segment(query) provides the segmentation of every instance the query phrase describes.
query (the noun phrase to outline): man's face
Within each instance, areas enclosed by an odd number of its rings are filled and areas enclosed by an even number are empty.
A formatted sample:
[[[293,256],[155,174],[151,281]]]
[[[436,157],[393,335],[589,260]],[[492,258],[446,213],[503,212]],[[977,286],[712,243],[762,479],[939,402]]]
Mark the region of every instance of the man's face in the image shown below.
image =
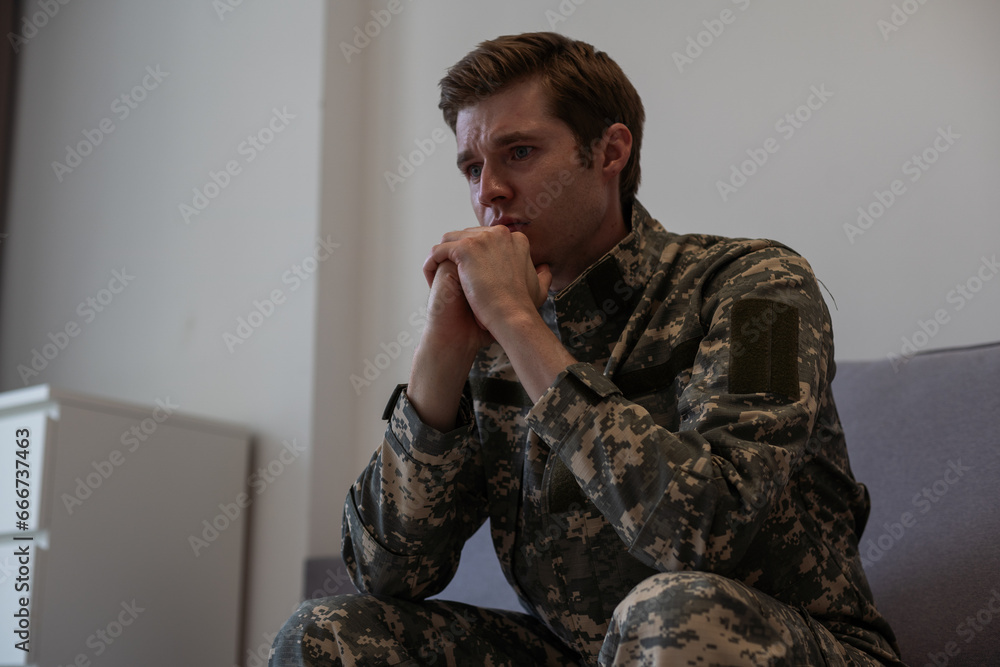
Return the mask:
[[[553,275],[552,290],[560,290],[609,249],[623,236],[623,227],[614,225],[620,214],[616,182],[602,174],[600,166],[602,153],[599,147],[591,167],[584,167],[579,157],[577,141],[569,127],[549,112],[548,97],[539,80],[533,79],[507,87],[491,97],[459,111],[456,126],[459,168],[469,183],[471,202],[479,224],[485,226],[503,224],[529,238],[533,264],[549,264]]]

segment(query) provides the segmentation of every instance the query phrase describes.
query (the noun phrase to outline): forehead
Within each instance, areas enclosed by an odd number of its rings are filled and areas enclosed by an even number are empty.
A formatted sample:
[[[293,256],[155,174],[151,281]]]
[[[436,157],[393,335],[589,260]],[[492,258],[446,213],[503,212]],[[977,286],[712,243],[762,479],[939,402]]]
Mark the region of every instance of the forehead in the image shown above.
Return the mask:
[[[505,87],[495,94],[475,104],[465,107],[458,112],[456,123],[456,138],[460,152],[474,145],[488,145],[499,137],[515,133],[550,133],[560,126],[569,132],[569,127],[551,113],[548,93],[540,79],[535,78]]]

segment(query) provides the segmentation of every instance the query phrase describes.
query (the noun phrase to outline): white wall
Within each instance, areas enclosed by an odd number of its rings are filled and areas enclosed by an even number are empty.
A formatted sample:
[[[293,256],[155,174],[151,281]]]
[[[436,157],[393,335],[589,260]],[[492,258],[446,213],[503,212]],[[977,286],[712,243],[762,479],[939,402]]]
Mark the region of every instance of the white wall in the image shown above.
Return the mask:
[[[450,135],[401,183],[387,184],[384,178],[444,124],[437,106],[437,83],[446,69],[480,41],[502,34],[552,29],[593,43],[620,63],[644,99],[647,115],[640,200],[669,230],[777,238],[807,256],[829,291],[839,359],[881,358],[900,353],[904,336],[929,349],[996,340],[1000,335],[1000,278],[977,283],[982,260],[1000,252],[1000,190],[993,185],[1000,180],[1000,87],[997,83],[999,5],[989,0],[940,2],[844,0],[836,3],[766,3],[759,0],[717,0],[697,3],[591,0],[517,0],[503,3],[444,0],[421,3],[404,1],[402,10],[361,53],[379,66],[367,92],[366,145],[355,179],[365,187],[365,228],[371,248],[359,293],[365,300],[359,351],[348,365],[357,377],[398,335],[420,333],[409,318],[423,307],[427,293],[419,268],[430,246],[447,230],[474,224],[465,188],[454,166],[454,138]],[[361,470],[384,426],[377,418],[393,386],[407,378],[412,346],[358,393],[356,470]],[[779,148],[726,202],[716,184],[771,137]],[[867,207],[897,179],[905,190],[882,217],[850,240],[843,225],[857,223],[857,207]],[[960,136],[915,183],[903,168],[912,155],[933,146],[940,127]],[[833,94],[792,133],[775,123],[807,102],[814,86]],[[691,63],[676,64],[673,54],[688,48],[688,37],[708,43]],[[331,28],[329,41],[351,41],[353,24]],[[726,10],[731,13],[717,38],[703,31]],[[899,29],[882,31],[879,21],[892,22],[894,4],[913,13],[896,15]],[[970,281],[980,291],[970,300],[951,290]],[[330,488],[325,504],[337,504],[341,490]],[[336,540],[312,542],[335,553]],[[369,4],[375,11],[388,5],[376,0]],[[938,314],[944,324],[927,323]]]
[[[4,390],[42,382],[140,403],[168,397],[184,411],[244,424],[257,432],[256,465],[263,468],[277,459],[285,440],[311,444],[317,280],[308,278],[298,287],[281,279],[285,271],[313,254],[318,220],[324,5],[318,0],[243,2],[221,16],[208,1],[141,2],[103,0],[65,4],[22,48],[7,238],[3,242],[4,261],[0,377]],[[246,643],[255,652],[291,613],[301,590],[301,566],[305,552],[309,453],[290,461],[256,498],[251,508]],[[276,288],[286,298],[246,341],[229,350],[222,337]],[[178,208],[232,159],[240,170],[202,212],[186,223]],[[60,183],[50,163],[65,160],[66,144],[76,145],[106,117],[115,127]],[[30,367],[32,353],[73,322],[80,330],[40,373],[22,378],[17,366]],[[115,98],[143,82],[147,66],[168,73],[125,118],[112,105]],[[116,269],[135,277],[100,313],[77,306],[107,287]],[[251,161],[238,148],[247,137],[269,127],[276,108],[295,117],[275,121],[273,141]]]

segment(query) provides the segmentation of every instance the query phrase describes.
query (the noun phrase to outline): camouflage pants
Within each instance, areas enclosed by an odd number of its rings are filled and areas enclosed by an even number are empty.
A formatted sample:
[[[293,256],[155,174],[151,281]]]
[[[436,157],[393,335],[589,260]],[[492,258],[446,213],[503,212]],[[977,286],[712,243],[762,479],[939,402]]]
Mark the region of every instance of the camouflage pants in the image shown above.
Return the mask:
[[[683,572],[656,574],[635,587],[616,608],[599,655],[580,655],[565,645],[538,620],[526,614],[480,608],[443,600],[408,601],[364,595],[351,595],[306,601],[287,622],[275,639],[269,667],[323,667],[335,665],[439,665],[451,667],[485,666],[506,667],[589,665],[697,665],[701,667],[741,665],[880,665],[867,655],[840,644],[825,628],[797,611],[742,584],[713,574]]]

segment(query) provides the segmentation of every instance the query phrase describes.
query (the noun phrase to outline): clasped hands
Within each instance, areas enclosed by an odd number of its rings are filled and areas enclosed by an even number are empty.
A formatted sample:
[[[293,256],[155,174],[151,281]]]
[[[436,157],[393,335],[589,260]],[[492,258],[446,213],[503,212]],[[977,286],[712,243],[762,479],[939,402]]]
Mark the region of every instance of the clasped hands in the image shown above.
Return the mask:
[[[552,279],[550,266],[532,263],[528,238],[523,234],[503,226],[472,228],[448,233],[433,249],[422,267],[430,289],[428,322],[416,349],[407,395],[425,422],[438,430],[446,431],[454,425],[462,389],[475,358],[481,348],[496,341],[503,348],[519,381],[532,402],[536,402],[562,370],[575,361],[540,316],[538,309],[545,301]]]
[[[503,345],[505,334],[512,333],[525,318],[538,318],[537,310],[545,300],[552,278],[548,265],[535,266],[532,262],[528,238],[502,225],[477,227],[446,233],[439,244],[435,245],[423,266],[423,272],[431,291],[429,303],[429,325],[434,334],[466,348],[478,348],[497,340]]]

